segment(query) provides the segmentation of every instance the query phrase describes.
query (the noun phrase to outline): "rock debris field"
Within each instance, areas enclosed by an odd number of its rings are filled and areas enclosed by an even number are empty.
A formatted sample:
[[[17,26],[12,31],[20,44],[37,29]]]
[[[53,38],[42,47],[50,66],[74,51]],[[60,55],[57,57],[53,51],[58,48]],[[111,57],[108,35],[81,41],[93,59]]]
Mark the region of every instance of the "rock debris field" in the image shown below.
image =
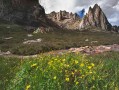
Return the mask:
[[[70,48],[69,51],[72,52],[79,52],[91,55],[92,54],[98,54],[109,51],[115,51],[119,52],[119,45],[115,44],[113,45],[107,45],[93,46],[88,46],[77,48]]]
[[[119,52],[119,45],[115,44],[111,45],[107,45],[93,46],[88,46],[76,48],[71,48],[67,50],[60,50],[49,52],[51,54],[63,54],[68,52],[75,53],[79,52],[87,55],[100,54],[105,52],[114,51]]]
[[[105,52],[114,51],[119,52],[119,45],[118,44],[114,44],[112,45],[107,45],[93,46],[88,46],[76,48],[72,48],[65,50],[59,50],[53,51],[46,53],[43,54],[63,54],[68,52],[75,53],[79,52],[87,55],[100,54]],[[21,58],[28,57],[26,58],[31,57],[36,57],[39,55],[33,55],[25,56],[13,55],[10,51],[4,52],[3,53],[0,49],[0,56],[10,56],[23,57]]]

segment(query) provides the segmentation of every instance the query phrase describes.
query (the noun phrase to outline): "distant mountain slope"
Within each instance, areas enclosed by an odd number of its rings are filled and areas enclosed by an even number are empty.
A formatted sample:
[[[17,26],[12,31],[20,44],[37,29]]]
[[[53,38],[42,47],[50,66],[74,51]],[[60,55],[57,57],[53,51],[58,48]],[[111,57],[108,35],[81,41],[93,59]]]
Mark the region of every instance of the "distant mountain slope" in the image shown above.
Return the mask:
[[[16,24],[25,25],[35,27],[46,27],[59,28],[59,26],[55,23],[47,18],[45,13],[45,9],[39,4],[39,0],[0,0],[0,20],[4,20],[9,21]]]

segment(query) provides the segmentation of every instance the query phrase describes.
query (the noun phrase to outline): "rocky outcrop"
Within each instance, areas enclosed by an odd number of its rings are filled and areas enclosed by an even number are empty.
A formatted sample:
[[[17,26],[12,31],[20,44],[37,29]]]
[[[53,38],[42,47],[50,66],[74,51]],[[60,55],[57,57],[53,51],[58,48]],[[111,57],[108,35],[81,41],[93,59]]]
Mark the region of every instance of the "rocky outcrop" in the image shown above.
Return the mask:
[[[110,23],[108,21],[104,13],[100,7],[100,6],[97,5],[99,4],[95,4],[93,8],[90,7],[88,12],[81,21],[79,26],[80,30],[81,28],[92,27],[98,27],[102,29],[103,30],[111,30],[111,26],[112,27]]]
[[[59,25],[59,27],[66,29],[78,29],[80,17],[75,13],[65,12],[67,11],[54,12],[54,11],[49,14],[47,14],[47,17],[58,25]]]
[[[56,12],[54,11],[49,14],[47,14],[48,18],[53,20],[54,21],[59,21],[63,20],[68,19],[76,20],[80,18],[79,17],[77,14],[69,13],[71,12],[61,11],[60,9],[60,12]]]
[[[37,23],[37,19],[41,20],[45,19],[45,12],[44,8],[40,5],[39,6],[38,0],[0,0],[0,18],[2,18],[2,19],[16,23],[23,24],[33,24]]]

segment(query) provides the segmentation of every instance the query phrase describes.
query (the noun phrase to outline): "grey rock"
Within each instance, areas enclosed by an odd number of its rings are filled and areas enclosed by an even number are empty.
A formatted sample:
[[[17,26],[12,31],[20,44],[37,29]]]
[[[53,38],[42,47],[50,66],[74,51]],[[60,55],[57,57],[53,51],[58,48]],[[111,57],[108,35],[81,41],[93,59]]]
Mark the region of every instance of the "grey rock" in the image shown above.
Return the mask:
[[[88,12],[85,16],[81,21],[81,22],[79,26],[80,29],[88,27],[98,27],[102,29],[103,30],[111,30],[112,26],[108,21],[107,18],[104,13],[100,7],[100,6],[97,5],[99,4],[95,4],[93,8],[90,7]]]
[[[30,44],[35,43],[39,43],[43,40],[40,38],[39,39],[33,40],[28,40],[23,42],[23,44]]]

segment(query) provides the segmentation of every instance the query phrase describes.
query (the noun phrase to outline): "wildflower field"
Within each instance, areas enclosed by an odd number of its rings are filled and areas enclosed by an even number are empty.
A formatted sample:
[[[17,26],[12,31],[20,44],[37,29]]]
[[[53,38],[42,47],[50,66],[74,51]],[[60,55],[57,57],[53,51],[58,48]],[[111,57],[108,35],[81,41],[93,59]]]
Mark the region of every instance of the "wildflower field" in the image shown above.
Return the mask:
[[[20,60],[17,71],[13,72],[14,74],[12,79],[8,79],[10,80],[8,84],[7,85],[5,90],[119,90],[119,55],[118,53],[110,52],[111,53],[107,53],[100,55],[88,56],[77,53],[69,53],[62,55],[39,55],[39,57],[30,59]]]

